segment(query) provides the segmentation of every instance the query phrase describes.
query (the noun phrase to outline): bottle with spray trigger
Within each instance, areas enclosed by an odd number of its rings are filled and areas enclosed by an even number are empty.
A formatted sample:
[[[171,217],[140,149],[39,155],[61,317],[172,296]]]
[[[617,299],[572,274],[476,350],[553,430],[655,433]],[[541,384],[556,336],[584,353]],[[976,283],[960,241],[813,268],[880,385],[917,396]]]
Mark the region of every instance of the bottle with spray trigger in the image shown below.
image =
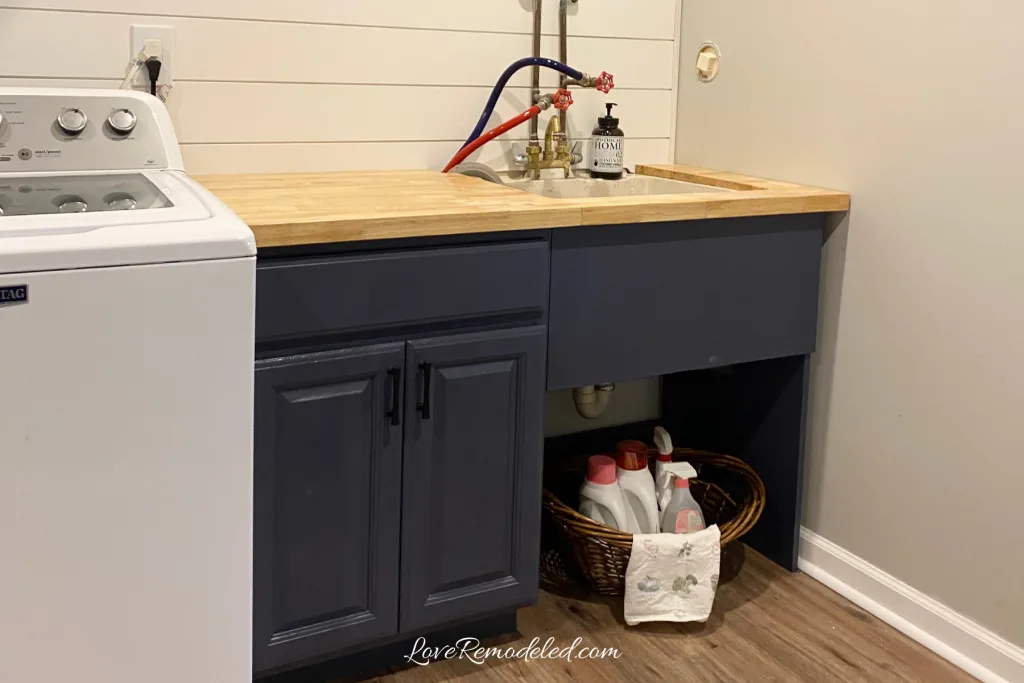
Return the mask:
[[[662,426],[656,426],[654,432],[654,440],[657,450],[657,458],[654,465],[655,473],[655,486],[659,510],[664,511],[669,503],[672,493],[672,475],[664,468],[672,463],[673,446],[671,436]]]
[[[661,532],[666,533],[691,533],[702,530],[706,527],[704,517],[699,505],[689,490],[690,479],[697,476],[697,472],[689,463],[683,462],[665,464],[665,469],[673,479],[673,491],[670,501],[662,513],[661,524]]]

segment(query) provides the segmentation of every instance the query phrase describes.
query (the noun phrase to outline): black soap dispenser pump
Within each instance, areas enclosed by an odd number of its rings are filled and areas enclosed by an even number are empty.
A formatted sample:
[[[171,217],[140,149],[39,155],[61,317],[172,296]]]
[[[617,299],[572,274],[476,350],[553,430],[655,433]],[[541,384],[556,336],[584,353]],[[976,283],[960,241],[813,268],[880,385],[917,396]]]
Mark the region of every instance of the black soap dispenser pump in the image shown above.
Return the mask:
[[[598,119],[598,124],[593,131],[590,146],[590,172],[592,177],[611,180],[616,180],[621,178],[623,174],[624,144],[624,133],[618,126],[620,120],[612,115],[612,109],[617,103],[606,103],[607,115]]]

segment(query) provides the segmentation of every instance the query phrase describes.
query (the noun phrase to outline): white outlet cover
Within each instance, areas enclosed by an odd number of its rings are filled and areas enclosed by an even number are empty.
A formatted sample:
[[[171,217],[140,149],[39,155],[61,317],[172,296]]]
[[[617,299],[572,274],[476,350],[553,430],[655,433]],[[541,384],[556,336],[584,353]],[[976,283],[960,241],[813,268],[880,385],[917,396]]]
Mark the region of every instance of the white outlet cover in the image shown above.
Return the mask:
[[[173,26],[157,25],[132,24],[130,28],[130,46],[129,59],[134,59],[142,50],[147,40],[160,40],[162,49],[161,60],[161,71],[158,81],[158,85],[173,85],[176,49],[175,40],[175,30]],[[148,90],[149,82],[148,74],[143,67],[136,76],[134,83],[138,87]]]

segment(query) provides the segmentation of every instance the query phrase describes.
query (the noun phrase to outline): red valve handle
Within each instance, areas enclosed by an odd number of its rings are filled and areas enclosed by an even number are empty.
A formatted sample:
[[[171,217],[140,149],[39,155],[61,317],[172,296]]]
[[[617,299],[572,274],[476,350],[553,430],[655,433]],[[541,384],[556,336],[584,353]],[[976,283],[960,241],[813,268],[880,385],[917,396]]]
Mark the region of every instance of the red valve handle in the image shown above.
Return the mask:
[[[604,71],[595,79],[595,85],[596,89],[606,94],[614,87],[614,76]]]
[[[563,88],[559,88],[554,94],[552,98],[552,103],[555,108],[563,111],[568,109],[573,103],[572,93],[567,89]]]
[[[563,88],[559,88],[554,94],[552,98],[553,106],[557,109],[564,111],[568,109],[573,104],[573,100],[570,90]]]

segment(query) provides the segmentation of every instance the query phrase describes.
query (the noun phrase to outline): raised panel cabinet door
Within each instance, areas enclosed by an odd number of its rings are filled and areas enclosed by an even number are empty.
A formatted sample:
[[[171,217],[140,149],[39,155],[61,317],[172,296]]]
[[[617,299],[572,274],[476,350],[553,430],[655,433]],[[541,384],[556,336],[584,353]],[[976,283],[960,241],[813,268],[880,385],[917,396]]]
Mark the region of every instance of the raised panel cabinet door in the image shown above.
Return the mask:
[[[407,348],[406,429],[403,471],[403,490],[400,630],[404,632],[531,604],[537,598],[541,499],[542,439],[546,338],[544,326],[410,341]]]
[[[397,632],[402,436],[401,411],[404,342],[257,362],[255,383],[254,598],[254,668],[257,673],[282,668]]]

